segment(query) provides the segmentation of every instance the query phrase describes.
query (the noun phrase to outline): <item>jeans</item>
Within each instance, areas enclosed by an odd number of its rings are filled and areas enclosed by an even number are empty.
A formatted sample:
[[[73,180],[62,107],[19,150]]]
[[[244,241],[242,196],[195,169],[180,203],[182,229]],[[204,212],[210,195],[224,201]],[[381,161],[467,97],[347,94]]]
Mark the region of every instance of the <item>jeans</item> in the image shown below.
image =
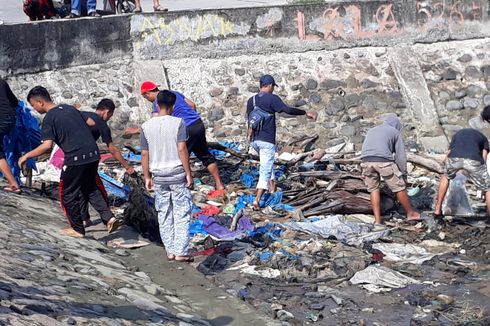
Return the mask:
[[[259,176],[259,180],[257,186],[258,189],[262,189],[269,190],[269,181],[274,180],[273,167],[276,149],[275,144],[257,140],[251,143],[250,146],[258,153],[260,160]]]
[[[189,226],[191,217],[192,205],[192,196],[190,190],[183,184],[160,185],[155,184],[155,207],[158,213],[158,219],[161,238],[166,250],[167,255],[185,256],[188,252],[189,238]]]
[[[82,11],[82,1],[85,1],[83,0],[71,0],[71,13],[80,16]],[[96,12],[96,4],[97,0],[86,0],[87,4],[87,13],[89,14],[93,12]]]

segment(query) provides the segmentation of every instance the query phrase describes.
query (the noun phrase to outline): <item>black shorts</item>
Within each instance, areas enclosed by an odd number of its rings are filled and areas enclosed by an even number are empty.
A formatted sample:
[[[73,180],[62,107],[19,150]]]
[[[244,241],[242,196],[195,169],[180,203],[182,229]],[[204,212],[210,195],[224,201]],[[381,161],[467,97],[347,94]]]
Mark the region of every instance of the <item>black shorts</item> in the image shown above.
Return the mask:
[[[206,139],[205,128],[202,120],[199,120],[192,125],[187,127],[188,139],[186,144],[188,149],[189,153],[193,153],[206,167],[213,163],[217,162],[215,158],[209,151],[208,146]]]
[[[14,116],[0,116],[0,159],[5,159],[4,146],[3,148],[4,141],[4,137],[10,133],[15,127],[16,123],[16,117]]]

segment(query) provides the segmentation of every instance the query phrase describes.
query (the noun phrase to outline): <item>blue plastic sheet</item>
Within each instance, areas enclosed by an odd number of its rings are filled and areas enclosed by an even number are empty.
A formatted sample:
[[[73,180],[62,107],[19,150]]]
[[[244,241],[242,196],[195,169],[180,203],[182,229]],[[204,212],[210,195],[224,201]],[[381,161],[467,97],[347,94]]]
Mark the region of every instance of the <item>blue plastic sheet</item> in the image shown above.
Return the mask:
[[[131,189],[129,186],[125,185],[118,181],[101,171],[99,171],[99,175],[107,192],[111,195],[115,197],[120,198],[127,201],[129,199],[129,195],[131,191]],[[149,206],[150,206],[154,203],[150,203],[149,201]]]
[[[259,177],[259,171],[257,168],[253,167],[246,172],[244,173],[240,176],[240,181],[243,183],[245,187],[250,188],[255,188],[257,184]],[[273,173],[274,173],[275,180],[280,181],[285,179],[285,172],[287,168],[286,166],[279,166],[278,168],[274,169]]]
[[[130,162],[141,162],[141,155],[139,154],[135,154],[130,152],[128,153],[123,153],[122,155],[124,159]]]
[[[277,205],[281,203],[283,194],[282,192],[277,192],[275,193],[267,193],[263,194],[259,203],[260,207],[264,208],[265,207]],[[254,203],[255,196],[250,194],[248,195],[241,195],[238,199],[236,204],[235,209],[233,214],[235,214],[240,210]],[[290,206],[286,205],[285,207]]]
[[[223,145],[223,146],[228,148],[236,152],[240,150],[240,142],[220,141],[219,144]],[[214,157],[219,158],[221,159],[225,157],[226,153],[227,152],[217,150],[215,149],[209,148],[209,151]]]
[[[208,233],[205,229],[204,226],[204,222],[200,220],[195,220],[197,221],[192,222],[189,227],[189,234],[190,236],[194,236],[198,234],[208,235]]]
[[[260,252],[256,253],[256,255],[262,262],[270,260],[274,255],[274,253],[267,251],[263,252]]]
[[[14,176],[21,185],[20,178],[21,169],[18,165],[18,159],[24,154],[32,150],[41,144],[41,140],[39,124],[36,118],[31,114],[31,110],[24,101],[19,101],[16,110],[16,127],[12,130],[10,134],[4,137],[4,146],[5,156]],[[37,172],[36,164],[34,159],[29,159],[26,163],[28,167]]]

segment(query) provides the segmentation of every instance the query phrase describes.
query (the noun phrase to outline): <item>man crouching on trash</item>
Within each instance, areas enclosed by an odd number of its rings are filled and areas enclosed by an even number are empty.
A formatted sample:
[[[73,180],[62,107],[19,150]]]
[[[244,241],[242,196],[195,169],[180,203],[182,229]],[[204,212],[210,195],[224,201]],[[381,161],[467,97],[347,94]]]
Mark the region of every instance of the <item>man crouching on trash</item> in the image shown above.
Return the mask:
[[[169,91],[165,90],[159,92],[157,96],[158,113],[142,125],[140,139],[141,139],[142,163],[146,188],[150,191],[154,186],[155,194],[155,206],[157,211],[161,238],[166,250],[168,259],[186,262],[192,261],[192,257],[188,256],[188,250],[189,238],[188,234],[192,205],[192,197],[189,189],[193,184],[186,142],[188,137],[184,120],[171,115],[176,101],[176,95]]]
[[[487,170],[486,161],[489,150],[489,142],[485,135],[476,129],[466,128],[458,131],[453,137],[450,144],[448,153],[445,159],[445,172],[441,179],[439,184],[434,214],[435,218],[443,218],[442,207],[445,196],[449,186],[449,181],[455,178],[458,171],[462,170],[466,172],[469,178],[478,189],[484,191],[488,213],[490,214],[490,177]],[[490,122],[490,106],[486,106],[482,112],[481,116],[484,121]],[[490,218],[487,222],[490,222]]]
[[[361,165],[363,180],[369,192],[375,218],[375,223],[378,227],[382,225],[381,212],[380,179],[383,179],[392,192],[396,193],[397,198],[406,212],[409,220],[420,220],[420,214],[413,209],[406,191],[407,160],[403,140],[401,133],[402,125],[397,115],[393,113],[388,113],[385,118],[384,123],[369,130],[363,144],[361,157],[362,161]]]

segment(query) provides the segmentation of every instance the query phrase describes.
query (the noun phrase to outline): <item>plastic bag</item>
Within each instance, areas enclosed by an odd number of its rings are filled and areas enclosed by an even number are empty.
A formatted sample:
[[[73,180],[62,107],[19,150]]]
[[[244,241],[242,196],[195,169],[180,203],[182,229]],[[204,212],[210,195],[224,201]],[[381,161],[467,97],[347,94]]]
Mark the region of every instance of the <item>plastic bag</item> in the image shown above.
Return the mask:
[[[453,216],[470,216],[474,215],[474,211],[473,211],[469,197],[466,191],[465,184],[466,178],[462,173],[457,173],[456,177],[450,181],[448,192],[446,196],[445,200],[443,204],[443,214]]]

